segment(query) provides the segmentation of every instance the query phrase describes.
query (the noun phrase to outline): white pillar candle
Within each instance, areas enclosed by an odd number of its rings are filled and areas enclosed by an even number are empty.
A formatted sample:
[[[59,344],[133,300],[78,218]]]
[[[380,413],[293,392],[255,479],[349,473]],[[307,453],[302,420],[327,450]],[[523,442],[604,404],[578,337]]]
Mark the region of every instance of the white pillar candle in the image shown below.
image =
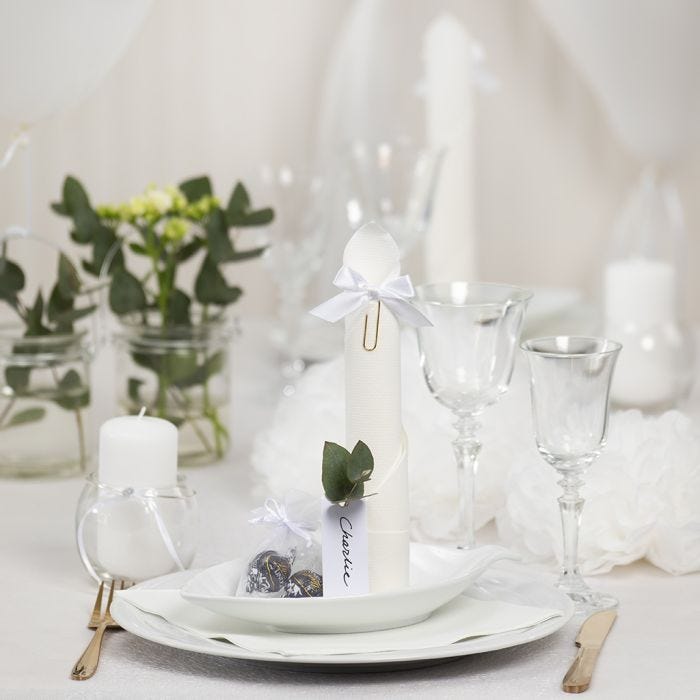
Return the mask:
[[[178,429],[168,421],[148,416],[128,416],[109,419],[100,429],[98,478],[101,483],[120,489],[159,489],[177,486]],[[115,497],[107,491],[98,505],[100,509],[97,533],[97,556],[101,569],[116,579],[142,581],[177,569],[177,564],[165,543],[153,511],[138,497]],[[155,499],[163,524],[168,522],[170,509],[177,513],[178,502],[168,503],[168,499]]]
[[[374,473],[364,492],[377,494],[367,499],[369,578],[370,591],[375,592],[406,587],[409,579],[408,477],[403,429],[401,419],[401,378],[400,331],[398,321],[385,305],[381,305],[378,330],[376,336],[377,303],[373,301],[366,310],[360,310],[345,319],[346,444],[350,451],[358,440],[365,442],[374,455]],[[400,274],[399,250],[391,236],[376,224],[370,223],[359,229],[348,242],[344,254],[344,264],[361,274],[372,285],[378,285]],[[364,346],[372,348],[376,337],[376,348],[367,351]],[[368,319],[365,339],[365,315]]]
[[[98,475],[100,482],[116,487],[153,488],[175,486],[177,482],[177,462],[178,434],[177,429],[171,422],[158,418],[147,416],[123,416],[107,420],[100,429]]]
[[[458,280],[473,281],[476,277],[476,253],[474,187],[474,82],[472,52],[472,40],[462,24],[450,14],[442,14],[430,23],[424,37],[426,120],[427,140],[430,147],[446,149],[437,186],[430,224],[425,241],[426,278],[431,282],[444,282]]]
[[[681,340],[675,337],[674,324],[676,317],[676,275],[674,267],[669,262],[639,258],[629,258],[612,262],[605,268],[604,293],[606,335],[622,343],[623,350],[617,363],[611,388],[611,398],[618,404],[646,408],[665,404],[673,400],[677,390],[675,360]]]

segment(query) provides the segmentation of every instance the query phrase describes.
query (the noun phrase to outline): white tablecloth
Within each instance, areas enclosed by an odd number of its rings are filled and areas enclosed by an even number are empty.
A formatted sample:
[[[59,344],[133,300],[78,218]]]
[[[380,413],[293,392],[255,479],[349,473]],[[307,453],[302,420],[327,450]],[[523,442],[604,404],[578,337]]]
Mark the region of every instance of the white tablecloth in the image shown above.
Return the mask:
[[[74,544],[73,521],[81,480],[0,481],[0,698],[115,697],[133,698],[192,697],[284,698],[293,697],[394,697],[561,698],[560,682],[575,653],[576,625],[572,622],[554,636],[522,647],[465,658],[429,668],[388,673],[339,675],[283,670],[274,666],[205,656],[163,647],[122,632],[108,633],[99,670],[93,679],[80,683],[69,680],[69,670],[91,637],[84,624],[94,602],[95,586],[81,567]],[[588,696],[592,698],[698,698],[697,666],[700,655],[700,574],[675,578],[641,562],[592,579],[592,584],[617,596],[621,602],[619,617],[603,651]],[[205,565],[241,554],[247,546],[246,513],[254,502],[250,494],[253,483],[247,460],[253,435],[271,411],[276,395],[276,375],[257,326],[249,327],[235,348],[233,450],[226,464],[186,471],[190,484],[197,490],[202,516],[202,541],[195,565]],[[111,376],[109,352],[102,354],[95,375]],[[109,396],[103,391],[98,394],[97,420],[108,413]],[[494,537],[492,532],[480,533],[482,540]]]

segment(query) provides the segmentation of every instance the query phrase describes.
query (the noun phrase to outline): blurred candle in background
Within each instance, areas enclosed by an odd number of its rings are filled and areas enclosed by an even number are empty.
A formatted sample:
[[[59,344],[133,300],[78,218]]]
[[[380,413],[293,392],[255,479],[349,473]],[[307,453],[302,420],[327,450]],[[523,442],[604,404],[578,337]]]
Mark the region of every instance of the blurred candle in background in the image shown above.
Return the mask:
[[[474,62],[472,57],[473,41],[461,23],[449,14],[441,14],[429,24],[424,37],[425,88],[427,141],[430,148],[445,148],[432,216],[425,243],[426,279],[430,282],[444,282],[458,280],[474,281],[476,277],[475,209],[474,204]]]
[[[690,389],[694,361],[694,351],[689,332],[682,322],[680,267],[685,258],[687,244],[681,206],[674,188],[658,182],[652,169],[644,172],[622,211],[613,236],[611,253],[603,275],[605,334],[623,345],[611,387],[611,398],[617,405],[654,411],[671,407]]]

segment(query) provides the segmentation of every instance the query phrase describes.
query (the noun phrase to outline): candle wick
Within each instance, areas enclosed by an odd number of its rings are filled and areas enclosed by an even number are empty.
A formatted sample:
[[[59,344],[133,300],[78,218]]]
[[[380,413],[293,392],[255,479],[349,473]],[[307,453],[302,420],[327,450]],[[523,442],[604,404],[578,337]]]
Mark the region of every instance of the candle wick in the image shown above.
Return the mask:
[[[146,406],[142,406],[138,416],[140,418],[144,417],[144,416],[146,412]]]

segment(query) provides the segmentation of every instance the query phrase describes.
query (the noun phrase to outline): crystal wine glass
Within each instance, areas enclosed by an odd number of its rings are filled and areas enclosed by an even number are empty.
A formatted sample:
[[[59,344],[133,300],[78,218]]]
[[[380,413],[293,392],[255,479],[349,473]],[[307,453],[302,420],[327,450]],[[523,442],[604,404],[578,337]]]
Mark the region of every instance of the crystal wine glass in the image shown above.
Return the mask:
[[[277,168],[266,166],[261,169],[261,182],[265,199],[270,202],[275,211],[275,219],[263,233],[260,242],[269,246],[262,259],[269,270],[277,287],[279,299],[278,316],[279,325],[273,336],[273,340],[284,356],[282,372],[288,383],[283,390],[287,395],[294,392],[293,382],[303,371],[305,367],[300,335],[300,323],[305,314],[305,297],[309,283],[321,265],[324,240],[324,228],[322,224],[321,211],[325,187],[323,179],[300,168],[285,165]]]
[[[423,236],[428,226],[443,151],[415,147],[404,141],[368,143],[357,140],[343,158],[343,202],[347,221],[353,231],[364,223],[374,220],[391,233],[397,243],[402,259]]]
[[[563,494],[558,498],[563,530],[563,565],[557,585],[571,597],[579,613],[615,607],[618,603],[614,598],[591,590],[582,577],[577,562],[579,527],[584,501],[579,492],[584,471],[599,455],[606,442],[609,406],[609,392],[614,368],[621,346],[618,342],[600,338],[561,336],[533,339],[521,344],[530,365],[532,410],[537,447],[544,460],[558,471]]]
[[[457,464],[459,487],[459,530],[458,545],[465,549],[475,545],[475,477],[481,444],[477,436],[479,428],[478,417],[488,405],[495,403],[508,387],[527,303],[532,296],[529,291],[508,285],[453,282],[419,286],[416,291],[420,306],[434,325],[418,329],[421,365],[429,389],[437,401],[452,411],[457,435],[453,443]]]

